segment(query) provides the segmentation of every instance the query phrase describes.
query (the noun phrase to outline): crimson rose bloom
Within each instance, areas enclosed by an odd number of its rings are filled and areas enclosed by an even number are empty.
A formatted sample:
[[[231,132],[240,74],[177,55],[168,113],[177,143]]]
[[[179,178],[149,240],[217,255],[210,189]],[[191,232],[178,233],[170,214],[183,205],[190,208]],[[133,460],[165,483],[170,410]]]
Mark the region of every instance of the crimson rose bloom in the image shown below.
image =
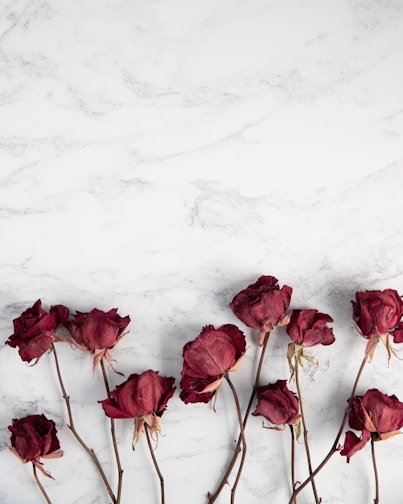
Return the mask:
[[[160,427],[159,417],[161,417],[166,407],[168,401],[173,395],[176,388],[173,386],[175,379],[159,376],[158,372],[147,370],[140,375],[136,374],[131,374],[126,381],[116,387],[116,389],[110,392],[110,398],[97,402],[101,403],[105,413],[108,417],[115,418],[134,418],[135,422],[135,442],[138,441],[144,422],[148,425],[152,433],[158,434]]]
[[[286,329],[293,343],[289,344],[287,357],[290,365],[290,369],[294,370],[292,359],[295,355],[297,361],[302,365],[302,357],[313,363],[317,363],[313,358],[304,353],[304,348],[314,346],[318,344],[327,345],[332,344],[335,340],[332,329],[325,325],[333,320],[329,315],[321,313],[313,309],[308,310],[293,310],[288,324]]]
[[[7,427],[11,432],[11,445],[10,449],[23,463],[32,462],[46,477],[52,477],[48,472],[44,470],[39,458],[56,458],[60,457],[64,454],[60,449],[60,445],[56,435],[57,433],[54,422],[48,419],[43,415],[30,415],[20,419],[12,419],[12,426]]]
[[[286,380],[277,380],[276,383],[258,387],[257,392],[258,404],[252,415],[257,416],[262,416],[272,424],[285,426],[285,424],[292,425],[298,423],[300,419],[298,399],[296,395],[287,388]]]
[[[259,344],[263,344],[263,338],[264,334],[272,330],[274,326],[282,325],[284,322],[285,313],[289,306],[292,292],[292,288],[285,284],[280,290],[277,278],[270,276],[261,276],[255,283],[250,285],[236,295],[230,304],[231,309],[237,317],[249,327],[262,331],[262,335]]]
[[[208,402],[219,387],[224,377],[227,372],[236,371],[246,350],[246,343],[244,334],[234,325],[228,324],[216,329],[211,325],[203,328],[199,336],[193,341],[187,343],[183,348],[184,363],[181,382],[182,391],[180,397],[185,403]]]
[[[44,310],[41,306],[41,301],[39,298],[30,309],[25,310],[18,318],[13,320],[14,332],[5,343],[14,348],[18,347],[20,356],[23,361],[29,362],[36,358],[35,364],[39,361],[40,357],[49,350],[53,342],[68,340],[55,334],[55,331],[64,323],[68,316],[69,310],[63,305],[51,306],[49,313]]]
[[[368,291],[356,293],[356,302],[352,301],[353,307],[353,318],[363,336],[368,339],[375,335],[384,335],[392,332],[395,342],[403,342],[403,325],[400,321],[403,315],[403,302],[401,297],[396,290],[391,289],[387,289],[382,291]]]
[[[321,313],[314,309],[310,309],[308,310],[293,310],[288,324],[286,330],[293,342],[297,345],[304,347],[311,347],[319,344],[326,345],[332,344],[335,340],[332,329],[325,326],[329,323],[334,321],[329,315]]]
[[[349,424],[352,429],[363,431],[360,439],[351,431],[347,431],[343,449],[340,454],[347,457],[347,462],[349,462],[352,455],[364,447],[371,437],[376,441],[388,439],[399,433],[399,429],[403,427],[403,405],[395,395],[388,396],[375,389],[370,389],[362,396],[355,396],[352,398],[351,409],[349,419]]]
[[[94,371],[104,355],[113,370],[109,354],[109,350],[115,347],[126,333],[124,332],[130,321],[130,316],[121,317],[117,314],[117,308],[112,309],[107,312],[94,308],[91,312],[85,313],[77,311],[73,320],[66,322],[65,326],[77,344],[80,349],[90,352],[94,355],[93,369]]]

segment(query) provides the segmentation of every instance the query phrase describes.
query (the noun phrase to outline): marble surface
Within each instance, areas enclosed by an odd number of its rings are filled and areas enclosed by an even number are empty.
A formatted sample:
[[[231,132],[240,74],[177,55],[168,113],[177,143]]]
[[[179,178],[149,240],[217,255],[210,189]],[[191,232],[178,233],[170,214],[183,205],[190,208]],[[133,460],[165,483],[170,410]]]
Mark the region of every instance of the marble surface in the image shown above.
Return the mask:
[[[366,343],[354,330],[350,304],[357,290],[392,288],[403,291],[402,183],[403,179],[403,3],[399,0],[341,0],[157,1],[12,0],[0,2],[0,227],[1,239],[0,327],[3,341],[12,333],[12,320],[40,297],[45,307],[61,303],[74,311],[118,307],[120,315],[131,315],[130,333],[111,354],[124,375],[152,368],[180,380],[183,344],[195,338],[205,324],[236,323],[245,333],[249,345],[245,360],[233,378],[244,411],[248,400],[258,356],[256,334],[235,318],[228,305],[234,295],[263,274],[272,275],[294,288],[291,308],[317,308],[334,317],[335,345],[312,349],[320,366],[307,365],[301,378],[314,466],[324,457],[334,440]],[[55,420],[65,456],[45,463],[56,480],[44,482],[53,503],[108,503],[96,472],[67,429],[66,411],[57,385],[52,356],[46,354],[36,367],[27,367],[12,347],[0,346],[0,503],[9,504],[43,503],[28,466],[22,465],[7,449],[11,419],[42,412]],[[161,420],[163,431],[156,452],[165,481],[167,504],[206,504],[206,492],[213,491],[231,455],[238,432],[231,394],[223,385],[214,412],[209,404],[184,405],[176,392]],[[248,455],[236,502],[286,504],[289,498],[289,433],[263,430],[260,418],[251,417],[247,429]],[[79,432],[99,455],[114,486],[116,474],[106,418],[96,401],[105,398],[101,375],[91,371],[91,356],[59,343],[61,365]],[[337,453],[316,480],[323,503],[369,504],[375,495],[370,451],[368,446],[348,463]],[[131,449],[132,423],[123,419],[117,426],[124,472],[123,502],[159,503],[159,485],[143,438],[134,453]],[[397,437],[377,445],[382,504],[401,504],[400,492],[396,492],[403,453],[403,438]],[[380,346],[364,373],[357,392],[376,387],[403,400],[402,362],[394,358],[388,367],[386,353]],[[288,338],[283,328],[274,332],[262,374],[262,383],[289,378],[286,356]],[[297,478],[303,480],[307,474],[303,445],[297,445]],[[298,499],[298,504],[313,503],[309,486]],[[218,502],[229,503],[229,485]],[[112,387],[123,380],[117,375],[110,375]]]

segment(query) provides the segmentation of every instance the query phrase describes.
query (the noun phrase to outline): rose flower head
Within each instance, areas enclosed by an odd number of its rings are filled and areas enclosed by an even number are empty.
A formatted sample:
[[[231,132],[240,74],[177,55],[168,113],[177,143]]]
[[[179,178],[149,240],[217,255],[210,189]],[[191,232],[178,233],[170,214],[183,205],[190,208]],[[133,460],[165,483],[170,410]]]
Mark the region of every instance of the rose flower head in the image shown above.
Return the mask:
[[[312,347],[319,344],[326,345],[332,344],[335,340],[332,328],[327,327],[327,323],[333,322],[333,320],[329,315],[321,313],[314,309],[309,309],[305,310],[293,310],[288,324],[286,330],[293,342],[289,344],[288,351],[288,360],[292,369],[291,359],[295,355],[299,363],[302,365],[302,357],[314,363],[315,361],[310,357],[304,353],[304,348]]]
[[[5,343],[14,348],[18,347],[20,356],[23,361],[29,362],[35,359],[34,365],[38,362],[42,355],[50,349],[53,342],[69,340],[60,336],[56,335],[55,331],[64,323],[68,316],[69,311],[64,305],[56,305],[51,307],[49,313],[42,308],[40,298],[34,304],[13,321],[14,332]]]
[[[211,324],[203,328],[199,336],[193,341],[187,343],[183,348],[184,363],[182,373],[181,386],[182,390],[180,397],[185,403],[208,402],[215,394],[227,372],[236,371],[246,350],[246,343],[244,334],[234,325],[228,324],[216,329]]]
[[[385,440],[398,434],[403,426],[403,405],[395,395],[388,396],[376,389],[370,389],[362,396],[353,396],[351,404],[351,409],[349,417],[349,426],[354,429],[362,432],[360,438],[350,431],[347,431],[343,449],[340,454],[347,457],[347,462],[349,462],[352,455],[364,447],[371,437],[375,441]]]
[[[256,408],[252,415],[257,416],[262,416],[273,425],[281,426],[283,430],[286,424],[291,425],[295,425],[299,423],[301,416],[299,413],[299,405],[297,395],[289,390],[286,384],[286,380],[277,380],[276,383],[258,387],[257,392],[258,403]]]
[[[377,345],[380,340],[384,343],[388,353],[389,359],[394,350],[390,347],[389,335],[392,335],[395,343],[399,343],[403,342],[403,322],[401,322],[403,314],[403,300],[396,290],[390,289],[386,289],[382,291],[365,291],[356,293],[356,302],[352,301],[353,307],[353,318],[356,324],[358,330],[362,336],[369,340],[366,349],[366,354],[372,358],[374,352]]]
[[[80,349],[94,354],[93,371],[104,356],[107,361],[113,370],[114,369],[110,360],[109,350],[115,347],[126,333],[125,331],[130,321],[130,316],[121,317],[117,313],[117,308],[112,309],[107,312],[94,308],[91,312],[85,313],[77,311],[73,320],[66,322],[65,326]]]
[[[112,418],[134,418],[135,424],[135,435],[133,446],[138,440],[145,422],[150,429],[152,434],[158,435],[160,431],[160,423],[159,419],[166,408],[168,400],[172,397],[176,388],[173,386],[175,379],[172,377],[163,377],[153,370],[148,370],[139,375],[135,374],[130,375],[128,379],[111,391],[108,399],[98,401],[102,406],[106,415]]]
[[[287,321],[285,313],[289,306],[293,289],[285,284],[280,290],[277,278],[270,276],[261,276],[255,283],[250,285],[235,296],[230,304],[231,309],[236,316],[249,327],[260,330],[261,334],[259,342],[259,346],[263,344],[265,334],[270,331],[276,326],[284,325]]]
[[[43,469],[43,465],[39,458],[57,458],[63,455],[57,436],[57,432],[53,421],[48,419],[43,415],[30,415],[20,419],[12,419],[12,426],[7,427],[11,432],[11,443],[10,450],[24,463],[31,462],[46,476],[52,478],[51,474]]]

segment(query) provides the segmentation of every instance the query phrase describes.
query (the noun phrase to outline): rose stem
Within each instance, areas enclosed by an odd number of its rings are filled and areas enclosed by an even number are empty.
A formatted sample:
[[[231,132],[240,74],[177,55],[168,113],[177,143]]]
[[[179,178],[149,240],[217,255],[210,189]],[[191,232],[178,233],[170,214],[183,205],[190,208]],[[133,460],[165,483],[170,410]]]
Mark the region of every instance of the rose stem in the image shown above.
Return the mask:
[[[66,392],[63,381],[61,375],[58,359],[54,344],[52,344],[53,355],[54,355],[58,379],[62,393],[62,395],[66,405],[69,421],[69,428],[72,433],[76,439],[82,447],[89,455],[92,459],[103,481],[107,491],[113,503],[113,504],[117,504],[117,501],[104,472],[100,463],[93,449],[89,448],[87,444],[81,438],[75,428],[71,408],[70,399]]]
[[[242,440],[242,446],[243,454],[246,454],[247,447],[244,432],[244,426],[241,413],[238,396],[235,388],[232,382],[229,377],[228,373],[226,373],[225,376],[227,382],[232,392],[234,399],[239,423],[241,440]],[[231,490],[231,504],[234,504],[235,500],[235,495],[237,487],[241,474],[245,457],[242,457],[241,465],[238,472],[235,482]]]
[[[348,417],[350,412],[352,399],[355,394],[357,386],[363,370],[367,361],[367,356],[364,356],[355,380],[345,413],[340,427],[333,444],[330,450],[326,456],[316,469],[312,473],[308,478],[295,489],[288,504],[295,504],[295,498],[306,485],[310,482],[313,477],[315,477],[326,464],[336,451],[338,451],[338,443],[340,438],[343,433]]]
[[[260,376],[263,362],[269,339],[270,333],[271,332],[267,332],[264,338],[256,375],[255,381],[244,417],[243,422],[243,430],[245,429],[246,425],[250,412],[256,393],[258,387],[260,382]],[[232,471],[241,450],[242,435],[240,432],[238,439],[236,447],[233,456],[229,465],[218,487],[214,494],[209,497],[209,504],[213,504],[216,500],[227,482],[228,478]],[[246,453],[243,452],[241,463],[239,471],[243,465]]]
[[[294,426],[289,424],[291,436],[291,483],[292,491],[293,491],[296,485],[295,474],[295,443]]]
[[[299,381],[299,364],[296,358],[295,360],[294,371],[295,375],[295,379],[299,400],[303,430],[304,442],[306,453],[309,472],[311,479],[311,483],[314,496],[316,504],[320,503],[314,479],[312,475],[312,465],[309,446],[308,439],[308,431],[305,418],[303,406],[303,402],[301,393],[301,389]]]
[[[144,423],[144,427],[146,435],[147,442],[154,466],[158,475],[160,481],[161,497],[161,504],[165,504],[164,480],[164,479],[160,470],[156,459],[154,450],[152,446],[149,432],[147,423]]]
[[[33,463],[32,462],[33,473],[36,483],[42,494],[45,500],[48,504],[52,504],[51,501],[46,492],[38,477],[35,464]]]
[[[116,504],[120,504],[121,500],[122,485],[123,477],[123,470],[121,466],[120,456],[118,449],[118,444],[116,438],[115,425],[114,418],[110,418],[111,434],[112,440],[116,461],[118,472],[118,487]],[[110,393],[110,389],[109,385],[106,371],[104,363],[104,357],[102,357],[100,363],[104,382],[106,391],[109,399]]]
[[[379,504],[379,483],[377,467],[376,460],[375,456],[374,437],[371,437],[371,451],[373,464],[375,479],[376,493],[374,501],[374,504]]]

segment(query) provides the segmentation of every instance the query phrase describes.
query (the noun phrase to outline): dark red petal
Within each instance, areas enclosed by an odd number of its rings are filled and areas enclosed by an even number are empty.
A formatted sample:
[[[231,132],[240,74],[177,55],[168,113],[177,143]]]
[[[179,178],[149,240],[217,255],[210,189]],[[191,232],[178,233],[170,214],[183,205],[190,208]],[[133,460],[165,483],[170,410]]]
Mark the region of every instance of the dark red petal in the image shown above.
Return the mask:
[[[50,308],[50,312],[51,314],[55,313],[55,319],[56,325],[55,329],[56,329],[62,325],[67,319],[69,315],[69,309],[66,307],[62,305],[55,305]]]
[[[102,406],[106,415],[109,417],[114,418],[133,418],[131,415],[121,409],[116,401],[110,398],[109,399],[98,401]]]
[[[362,408],[367,411],[375,428],[377,433],[386,433],[398,430],[403,427],[403,404],[393,395],[389,396],[376,389],[371,389],[366,392],[362,398]],[[366,426],[367,430],[369,427],[367,424]]]
[[[349,416],[349,426],[356,430],[364,430],[365,426],[366,419],[365,412],[362,407],[362,396],[354,396],[351,401],[351,408]]]
[[[75,321],[71,320],[73,321],[68,321],[64,323],[64,326],[70,334],[75,341],[80,345],[84,346],[84,343],[81,334],[81,329],[78,324]]]
[[[358,451],[363,448],[370,438],[370,432],[365,429],[362,433],[362,437],[358,438],[354,433],[350,431],[346,432],[346,435],[343,449],[340,451],[340,455],[347,457],[347,462],[349,462],[351,457]]]
[[[400,322],[396,327],[393,332],[392,334],[394,343],[402,343],[403,341],[403,322]]]
[[[30,340],[29,343],[24,342],[20,345],[19,354],[22,360],[26,362],[30,362],[35,359],[39,358],[50,349],[52,342],[52,337],[51,333],[47,332],[40,335]]]
[[[186,404],[191,403],[207,403],[211,400],[214,395],[214,393],[199,393],[192,391],[186,390],[182,390],[180,394],[180,397],[182,401]]]

